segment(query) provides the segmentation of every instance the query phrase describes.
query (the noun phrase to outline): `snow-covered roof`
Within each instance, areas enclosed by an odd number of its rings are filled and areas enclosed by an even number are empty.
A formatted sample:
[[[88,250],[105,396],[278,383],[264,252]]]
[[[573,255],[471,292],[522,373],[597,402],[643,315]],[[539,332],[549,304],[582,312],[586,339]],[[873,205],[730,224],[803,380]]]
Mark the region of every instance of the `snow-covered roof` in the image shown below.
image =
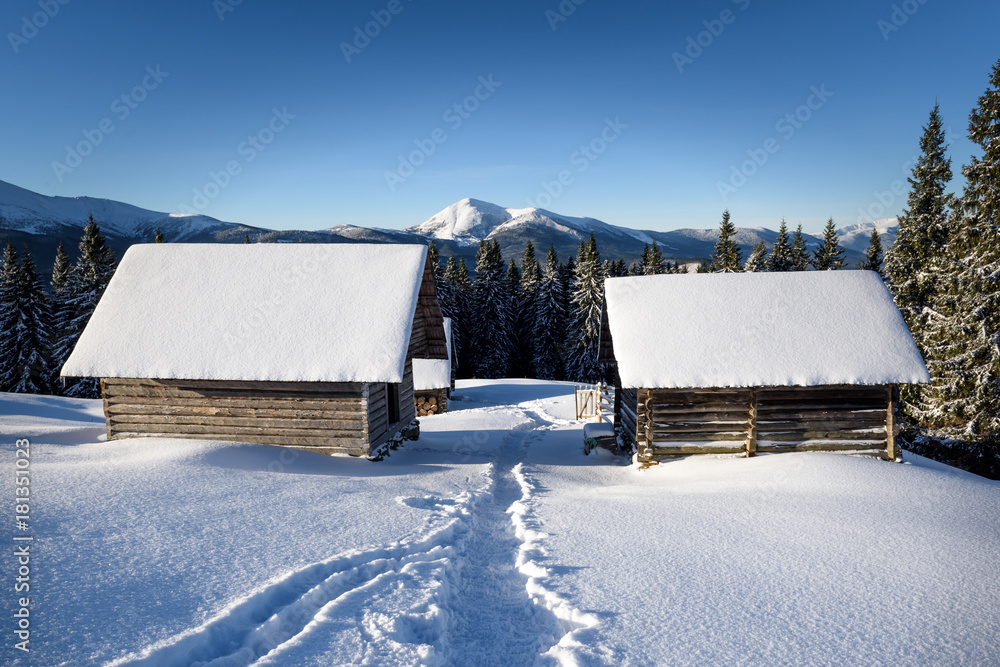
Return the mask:
[[[451,357],[452,353],[451,342],[451,318],[443,318],[447,350],[447,360],[413,358],[412,362],[414,390],[419,391],[447,388],[451,386]]]
[[[418,298],[425,267],[426,247],[421,245],[325,244],[147,244],[129,248],[61,374],[67,376],[262,381],[371,382],[401,382]]]
[[[861,384],[870,385],[929,382],[928,374],[910,333],[879,276],[871,271],[842,271],[669,275],[616,278],[606,280],[606,304],[613,348],[623,386],[641,388],[673,388]]]

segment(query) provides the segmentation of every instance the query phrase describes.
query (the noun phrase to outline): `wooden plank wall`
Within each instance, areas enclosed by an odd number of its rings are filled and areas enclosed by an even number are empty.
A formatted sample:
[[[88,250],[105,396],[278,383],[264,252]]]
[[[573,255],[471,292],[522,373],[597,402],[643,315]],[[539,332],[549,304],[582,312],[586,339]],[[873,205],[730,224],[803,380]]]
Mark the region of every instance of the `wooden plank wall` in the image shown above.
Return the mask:
[[[433,268],[428,257],[419,291],[418,302],[416,307],[414,327],[414,336],[417,332],[417,318],[421,320],[422,335],[424,339],[423,345],[418,348],[414,348],[411,337],[410,358],[447,359],[447,345],[443,322],[443,318],[436,293]]]
[[[636,389],[637,407],[635,429],[639,462],[652,462],[675,456],[699,453],[742,453],[751,456],[758,452],[804,451],[865,451],[880,450],[885,458],[895,458],[891,436],[894,426],[891,422],[893,387],[826,386],[816,387],[721,388],[717,389]],[[624,419],[628,411],[621,410]]]
[[[690,389],[658,389],[644,390],[644,399],[640,408],[645,414],[646,441],[644,450],[640,452],[640,460],[654,461],[672,455],[703,453],[739,453],[745,448],[750,401],[750,388],[710,390]]]
[[[404,368],[403,380],[399,388],[399,407],[400,419],[395,425],[388,422],[387,390],[385,383],[370,383],[366,385],[367,391],[365,402],[369,440],[373,451],[390,439],[404,427],[416,418],[413,388],[412,362],[408,359]]]
[[[788,387],[759,389],[757,393],[757,451],[764,452],[819,450],[835,451],[842,450],[887,449],[887,387],[833,386],[829,387]]]
[[[369,452],[362,398],[363,385],[359,383],[258,382],[132,379],[106,379],[101,381],[109,439],[129,437],[173,437],[236,441],[291,446],[326,453],[344,453],[364,456]]]

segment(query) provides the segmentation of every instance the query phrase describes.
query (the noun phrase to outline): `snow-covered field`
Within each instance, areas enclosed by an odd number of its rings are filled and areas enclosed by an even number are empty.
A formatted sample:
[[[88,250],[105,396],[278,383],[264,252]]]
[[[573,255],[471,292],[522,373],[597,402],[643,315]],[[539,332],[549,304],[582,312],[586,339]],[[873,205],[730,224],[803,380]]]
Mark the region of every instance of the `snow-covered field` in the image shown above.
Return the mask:
[[[155,439],[105,442],[100,402],[0,394],[0,419],[6,472],[2,474],[3,520],[14,531],[14,440],[31,439],[31,654],[13,649],[16,563],[10,541],[0,562],[4,612],[2,664],[296,665],[767,664],[997,664],[1000,660],[1000,485],[907,455],[905,465],[824,453],[682,459],[645,472],[605,454],[583,455],[581,424],[573,422],[571,385],[530,381],[461,382],[449,414],[421,419],[422,435],[379,463],[245,444]]]

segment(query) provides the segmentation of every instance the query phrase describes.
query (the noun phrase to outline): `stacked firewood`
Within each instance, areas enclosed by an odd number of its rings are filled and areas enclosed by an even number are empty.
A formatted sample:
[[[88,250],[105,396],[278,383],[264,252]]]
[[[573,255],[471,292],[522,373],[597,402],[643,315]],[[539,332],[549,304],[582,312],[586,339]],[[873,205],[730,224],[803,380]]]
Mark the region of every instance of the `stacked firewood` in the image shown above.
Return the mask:
[[[418,418],[419,417],[427,416],[437,414],[441,411],[437,398],[432,396],[415,396],[415,405]]]

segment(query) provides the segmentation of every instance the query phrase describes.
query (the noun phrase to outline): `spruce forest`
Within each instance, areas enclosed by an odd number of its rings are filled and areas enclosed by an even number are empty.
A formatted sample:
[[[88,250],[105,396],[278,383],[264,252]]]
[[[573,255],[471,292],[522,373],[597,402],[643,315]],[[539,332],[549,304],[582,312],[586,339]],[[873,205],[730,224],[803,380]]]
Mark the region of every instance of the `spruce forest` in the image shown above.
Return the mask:
[[[904,387],[901,396],[902,444],[911,450],[993,478],[1000,478],[1000,60],[993,67],[988,87],[969,117],[968,136],[983,152],[960,169],[965,181],[960,195],[948,193],[954,176],[945,138],[945,122],[935,104],[919,140],[920,156],[912,170],[906,207],[900,214],[897,240],[885,251],[875,229],[862,264],[848,268],[831,218],[825,228],[821,247],[808,251],[800,226],[792,233],[783,220],[772,248],[759,243],[745,259],[734,239],[737,230],[728,211],[723,212],[714,253],[698,272],[738,272],[867,269],[882,275],[924,358],[932,380],[930,384]],[[657,244],[647,245],[639,262],[602,258],[593,235],[581,241],[576,255],[559,258],[551,245],[543,258],[529,240],[521,257],[503,259],[497,240],[481,241],[473,269],[454,256],[442,260],[433,242],[428,245],[443,315],[453,320],[453,376],[486,378],[521,377],[593,383],[614,380],[598,361],[604,279],[612,277],[688,272],[688,268],[665,258]],[[46,286],[30,253],[6,243],[0,268],[0,391],[99,398],[97,379],[60,380],[59,372],[114,273],[116,260],[92,216],[83,232],[74,263],[61,243]],[[165,240],[158,230],[155,242]]]

